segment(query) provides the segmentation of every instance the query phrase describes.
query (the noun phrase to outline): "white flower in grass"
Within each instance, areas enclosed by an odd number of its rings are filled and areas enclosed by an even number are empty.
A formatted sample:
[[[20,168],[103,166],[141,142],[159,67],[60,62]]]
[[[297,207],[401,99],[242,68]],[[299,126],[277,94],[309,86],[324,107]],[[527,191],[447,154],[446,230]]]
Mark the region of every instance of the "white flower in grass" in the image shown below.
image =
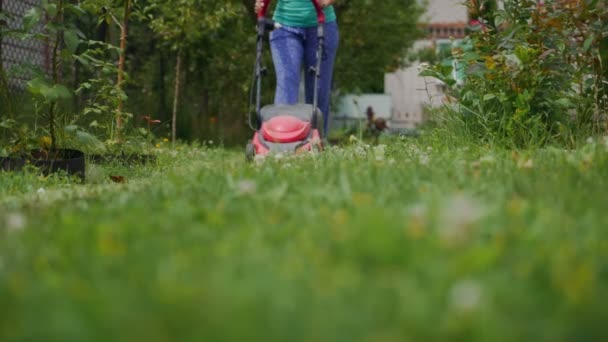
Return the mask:
[[[254,160],[254,161],[256,165],[260,165],[264,162],[266,157],[263,155],[255,155]]]
[[[465,241],[469,238],[470,232],[470,228],[486,215],[486,209],[477,201],[469,196],[460,194],[451,197],[446,200],[442,208],[440,215],[438,235],[443,242],[450,244],[457,244]]]
[[[37,190],[37,194],[40,195],[44,195],[46,192],[44,188],[40,188]]]
[[[519,163],[518,167],[524,169],[531,169],[534,167],[534,163],[532,159],[527,159],[523,160],[523,158]]]
[[[426,154],[423,153],[419,155],[419,163],[422,165],[428,165],[430,161],[430,157]]]
[[[408,213],[411,217],[413,217],[417,219],[421,219],[425,218],[428,214],[428,208],[424,204],[420,203],[409,208]]]
[[[493,164],[495,161],[495,157],[491,155],[488,155],[481,157],[479,160],[480,163],[485,164]]]
[[[367,153],[365,149],[362,145],[359,145],[355,147],[354,152],[355,156],[360,157],[365,157]]]
[[[257,184],[255,181],[251,180],[242,180],[238,182],[237,181],[236,187],[239,194],[250,194],[254,193],[257,189]]]
[[[26,225],[26,219],[24,215],[20,213],[14,212],[16,213],[10,213],[6,216],[5,221],[5,226],[8,231],[19,231],[24,229]]]
[[[593,144],[594,142],[594,141],[593,137],[589,137],[586,139],[586,143],[589,144]]]
[[[473,311],[479,307],[482,301],[482,286],[477,281],[470,279],[464,279],[454,284],[450,289],[449,296],[450,307],[456,311],[461,312],[468,312]]]
[[[425,62],[421,63],[416,67],[419,72],[426,70],[429,68],[429,64]]]
[[[374,153],[376,161],[382,161],[385,159],[386,145],[379,145],[374,147]]]

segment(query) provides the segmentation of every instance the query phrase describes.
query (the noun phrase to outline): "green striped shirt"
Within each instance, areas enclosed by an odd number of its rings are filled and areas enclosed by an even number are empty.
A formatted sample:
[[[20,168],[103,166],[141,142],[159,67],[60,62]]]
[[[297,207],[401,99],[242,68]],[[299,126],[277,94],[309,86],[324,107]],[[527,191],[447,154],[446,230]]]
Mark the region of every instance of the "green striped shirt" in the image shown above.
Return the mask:
[[[312,27],[317,26],[317,18],[316,11],[311,0],[279,0],[274,13],[273,20],[283,25],[295,27]],[[326,18],[326,22],[332,22],[336,20],[336,15],[333,6],[329,6],[324,9],[324,11]]]

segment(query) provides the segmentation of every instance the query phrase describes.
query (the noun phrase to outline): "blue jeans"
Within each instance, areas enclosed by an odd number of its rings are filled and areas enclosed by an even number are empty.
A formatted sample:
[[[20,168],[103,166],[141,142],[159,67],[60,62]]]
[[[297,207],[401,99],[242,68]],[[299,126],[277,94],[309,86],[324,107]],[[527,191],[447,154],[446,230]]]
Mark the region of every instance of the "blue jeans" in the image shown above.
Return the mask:
[[[270,33],[270,45],[277,78],[277,84],[275,96],[275,104],[296,104],[298,99],[302,65],[305,69],[305,103],[313,104],[314,75],[308,72],[309,68],[316,65],[317,35],[317,27],[303,28],[284,26]],[[339,41],[339,30],[336,22],[325,23],[325,50],[321,66],[321,77],[319,81],[318,107],[323,112],[324,122],[324,134],[328,133],[329,123],[330,97],[334,63]]]

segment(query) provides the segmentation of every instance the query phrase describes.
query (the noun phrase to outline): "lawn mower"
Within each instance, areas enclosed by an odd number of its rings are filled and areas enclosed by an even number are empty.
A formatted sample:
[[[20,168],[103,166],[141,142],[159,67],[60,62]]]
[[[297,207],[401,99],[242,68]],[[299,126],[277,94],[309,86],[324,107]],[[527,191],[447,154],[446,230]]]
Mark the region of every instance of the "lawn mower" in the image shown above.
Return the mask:
[[[321,74],[321,62],[324,50],[324,42],[325,38],[324,31],[325,15],[317,0],[311,0],[317,12],[318,26],[318,45],[316,53],[317,59],[316,65],[307,70],[315,75],[313,100],[313,104],[271,105],[261,106],[261,91],[262,79],[266,72],[266,68],[262,64],[263,42],[267,33],[281,26],[271,20],[266,18],[266,14],[270,0],[266,0],[257,14],[257,50],[250,97],[250,102],[253,107],[255,91],[255,107],[256,123],[252,121],[253,112],[249,112],[249,124],[254,133],[253,139],[248,142],[246,149],[246,158],[251,161],[256,156],[263,156],[273,153],[295,153],[319,151],[323,150],[323,115],[318,106],[318,85]]]

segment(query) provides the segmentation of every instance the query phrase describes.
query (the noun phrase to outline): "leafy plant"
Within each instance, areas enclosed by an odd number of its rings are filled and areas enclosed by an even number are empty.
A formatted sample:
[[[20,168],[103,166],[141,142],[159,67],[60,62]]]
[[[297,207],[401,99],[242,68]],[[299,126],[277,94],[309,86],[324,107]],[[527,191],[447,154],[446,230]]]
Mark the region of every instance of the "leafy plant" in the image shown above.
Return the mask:
[[[504,9],[483,14],[488,19],[475,29],[465,41],[460,52],[453,56],[457,63],[466,68],[466,81],[462,87],[457,85],[452,74],[452,66],[443,64],[423,71],[420,75],[436,77],[449,85],[449,94],[455,98],[457,103],[452,122],[465,127],[467,132],[482,140],[499,142],[513,146],[542,145],[550,141],[571,142],[575,134],[590,134],[598,130],[606,103],[598,93],[602,91],[603,73],[598,48],[602,34],[606,29],[608,10],[593,0],[581,1],[574,7],[571,2],[548,2],[542,7],[533,1],[505,1]],[[482,10],[475,1],[467,1],[467,5],[477,12]]]
[[[101,132],[111,141],[116,140],[119,129],[117,125],[116,117],[131,117],[132,115],[121,110],[120,103],[127,100],[127,96],[123,88],[118,84],[116,76],[119,72],[119,68],[107,57],[120,53],[119,48],[111,44],[98,41],[88,41],[86,51],[74,57],[92,74],[91,78],[80,84],[76,90],[76,94],[85,95],[86,99],[86,104],[82,112],[82,117],[88,120],[87,124],[91,130]]]

